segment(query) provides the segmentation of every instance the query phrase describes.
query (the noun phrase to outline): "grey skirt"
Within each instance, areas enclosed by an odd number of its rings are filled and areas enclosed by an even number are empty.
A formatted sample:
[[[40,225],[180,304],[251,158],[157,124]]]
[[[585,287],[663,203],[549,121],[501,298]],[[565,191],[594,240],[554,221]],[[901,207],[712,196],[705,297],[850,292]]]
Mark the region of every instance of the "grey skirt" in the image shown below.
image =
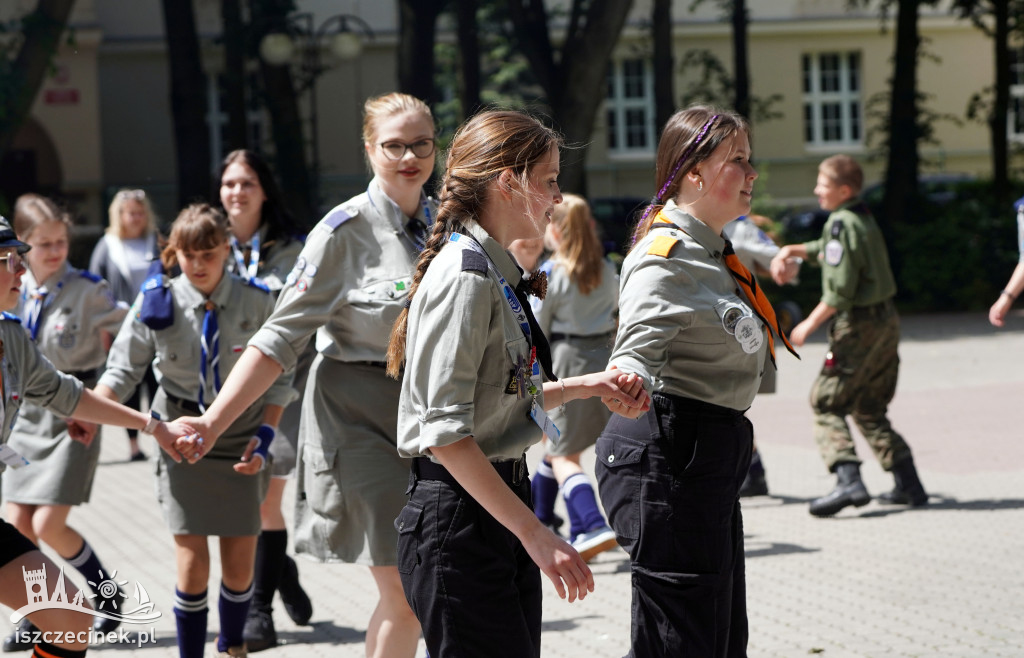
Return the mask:
[[[406,503],[410,461],[399,456],[397,449],[397,414],[401,383],[386,376],[384,368],[375,365],[341,362],[318,355],[311,368],[309,383],[303,401],[298,461],[295,542],[296,551],[324,562],[344,562],[375,566],[393,566],[397,564],[397,533],[393,522]]]
[[[562,434],[556,442],[549,437],[546,446],[547,454],[554,456],[570,456],[581,452],[595,443],[610,417],[610,412],[599,397],[573,401],[566,404],[564,413],[557,407],[549,412],[550,417]],[[614,332],[593,337],[567,337],[552,344],[553,367],[555,375],[561,378],[581,375],[606,370],[611,351],[611,343],[614,339]]]

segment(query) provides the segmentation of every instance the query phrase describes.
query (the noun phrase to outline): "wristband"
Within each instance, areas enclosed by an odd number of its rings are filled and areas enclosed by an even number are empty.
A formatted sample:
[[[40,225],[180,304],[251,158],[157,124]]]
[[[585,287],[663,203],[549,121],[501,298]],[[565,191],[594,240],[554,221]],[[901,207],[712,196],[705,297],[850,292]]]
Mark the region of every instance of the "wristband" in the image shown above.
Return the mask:
[[[267,424],[262,424],[254,434],[259,440],[259,444],[254,450],[254,455],[260,455],[263,459],[265,464],[268,460],[268,452],[271,444],[276,436],[277,432],[276,428]]]
[[[1000,294],[1008,297],[1012,300],[1010,301],[1015,301],[1017,297],[1017,296],[1013,294],[1006,289],[1003,289]]]
[[[160,415],[156,411],[150,410],[150,417],[145,427],[141,430],[143,434],[153,435],[157,426],[161,421]]]

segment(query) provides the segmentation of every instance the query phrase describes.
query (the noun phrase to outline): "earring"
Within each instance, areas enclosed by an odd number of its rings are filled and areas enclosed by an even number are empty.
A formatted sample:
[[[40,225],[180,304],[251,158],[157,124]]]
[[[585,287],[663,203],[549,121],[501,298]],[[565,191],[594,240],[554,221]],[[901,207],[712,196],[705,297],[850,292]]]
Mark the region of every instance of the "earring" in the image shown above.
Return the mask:
[[[703,190],[703,183],[702,179],[698,181],[698,190],[701,191]]]

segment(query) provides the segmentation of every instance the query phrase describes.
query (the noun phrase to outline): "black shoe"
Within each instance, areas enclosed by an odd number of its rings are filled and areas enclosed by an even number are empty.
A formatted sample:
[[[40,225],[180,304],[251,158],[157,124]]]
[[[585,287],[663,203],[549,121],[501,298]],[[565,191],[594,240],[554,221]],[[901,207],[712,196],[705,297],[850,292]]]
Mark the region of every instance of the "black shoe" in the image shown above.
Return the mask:
[[[4,638],[2,648],[3,652],[8,652],[31,651],[34,647],[33,639],[38,630],[27,617],[22,620],[11,634]]]
[[[909,458],[894,465],[892,469],[896,486],[892,491],[881,494],[878,498],[880,503],[888,505],[906,505],[917,508],[928,504],[928,495],[919,479],[913,459]]]
[[[118,587],[116,593],[108,598],[98,593],[92,602],[95,609],[107,612],[119,612],[126,598],[122,589]],[[105,634],[116,630],[121,624],[120,620],[96,616],[92,626],[93,630],[99,634]]]
[[[129,461],[132,462],[142,462],[147,461],[148,458],[146,454],[140,451],[132,455],[131,454]]]
[[[557,536],[565,540],[565,537],[561,534],[560,529],[564,524],[566,520],[554,513],[549,521],[541,521],[543,525],[552,531]]]
[[[259,610],[251,608],[244,626],[243,637],[249,654],[278,646],[277,635],[270,610]]]
[[[851,505],[859,507],[863,506],[872,500],[861,479],[859,471],[859,464],[851,462],[845,462],[836,465],[837,485],[833,491],[824,496],[811,501],[809,510],[812,515],[819,517],[831,516]]]
[[[294,623],[298,625],[307,625],[312,615],[312,606],[309,597],[299,583],[297,565],[291,557],[287,557],[282,568],[278,588],[285,610]]]
[[[743,482],[739,491],[739,497],[748,497],[768,495],[768,490],[764,470],[757,473],[748,472]]]

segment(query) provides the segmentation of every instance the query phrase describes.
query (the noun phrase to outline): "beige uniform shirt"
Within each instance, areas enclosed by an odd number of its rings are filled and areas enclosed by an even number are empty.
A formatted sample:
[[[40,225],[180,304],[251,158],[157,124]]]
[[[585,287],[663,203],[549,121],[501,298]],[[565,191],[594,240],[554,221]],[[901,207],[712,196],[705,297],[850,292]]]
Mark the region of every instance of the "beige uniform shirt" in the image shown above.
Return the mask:
[[[404,456],[424,455],[431,447],[448,445],[472,435],[489,460],[518,459],[529,446],[541,440],[542,432],[528,415],[533,400],[528,396],[520,400],[515,392],[506,392],[514,368],[530,360],[530,345],[493,273],[465,267],[464,253],[472,250],[455,242],[448,242],[432,261],[419,286],[409,312],[405,370],[398,419],[398,450]],[[460,241],[475,238],[508,284],[514,288],[522,277],[511,256],[474,221],[467,222]],[[540,389],[542,376],[533,376],[532,382]],[[535,402],[543,407],[542,391]]]
[[[548,337],[554,332],[574,336],[594,336],[615,331],[619,280],[614,264],[604,258],[601,283],[586,295],[581,293],[577,284],[571,281],[567,269],[557,260],[548,260],[539,269],[548,274],[548,288],[544,301],[532,296],[530,300],[539,325]]]
[[[198,400],[202,326],[205,313],[205,296],[183,275],[171,279],[170,284],[174,305],[174,323],[163,330],[153,330],[137,319],[144,293],[137,298],[114,343],[107,361],[107,368],[99,382],[110,387],[122,401],[126,399],[142,380],[147,366],[152,362],[157,383],[169,394],[184,400],[194,402]],[[246,344],[273,310],[273,296],[267,291],[246,283],[233,274],[225,273],[221,281],[209,297],[216,305],[219,333],[219,370],[222,383],[240,357]],[[285,371],[274,383],[262,399],[263,404],[287,405],[296,395],[291,386],[291,373]],[[207,405],[215,398],[214,377],[208,373],[203,399]]]
[[[43,302],[43,309],[40,315],[36,341],[42,351],[58,370],[71,373],[92,370],[103,365],[107,357],[100,337],[103,331],[116,335],[128,311],[127,305],[114,299],[106,282],[97,276],[66,265],[42,284],[48,292]],[[35,303],[30,297],[41,287],[29,271],[23,277],[22,293],[17,313],[25,323]]]
[[[334,208],[312,230],[286,281],[272,316],[249,343],[287,369],[293,368],[311,334],[317,332],[317,350],[326,357],[342,361],[384,361],[391,328],[402,308],[407,295],[418,250],[406,228],[407,220],[398,206],[383,193],[374,178],[366,192]],[[427,212],[422,205],[417,217],[426,223],[428,212],[433,213],[432,201]]]
[[[739,291],[723,260],[724,239],[700,221],[685,213],[671,201],[665,206],[664,215],[679,228],[655,228],[635,245],[624,261],[621,276],[619,304],[619,327],[610,365],[643,376],[650,392],[664,392],[739,410],[748,409],[756,393],[767,360],[768,346],[767,330],[753,313],[751,306]],[[762,335],[758,350],[748,354],[739,340],[727,330],[726,311],[734,315],[739,311],[752,318]],[[676,241],[666,256],[654,253],[658,239],[661,247]]]
[[[3,392],[2,426],[0,430],[0,443],[5,443],[17,418],[20,407],[26,401],[46,408],[56,414],[66,417],[70,416],[80,401],[83,389],[82,383],[73,377],[59,372],[40,352],[16,317],[3,312],[0,316],[0,339],[3,355],[0,359],[0,372],[2,372]],[[0,462],[0,472],[6,467]]]

